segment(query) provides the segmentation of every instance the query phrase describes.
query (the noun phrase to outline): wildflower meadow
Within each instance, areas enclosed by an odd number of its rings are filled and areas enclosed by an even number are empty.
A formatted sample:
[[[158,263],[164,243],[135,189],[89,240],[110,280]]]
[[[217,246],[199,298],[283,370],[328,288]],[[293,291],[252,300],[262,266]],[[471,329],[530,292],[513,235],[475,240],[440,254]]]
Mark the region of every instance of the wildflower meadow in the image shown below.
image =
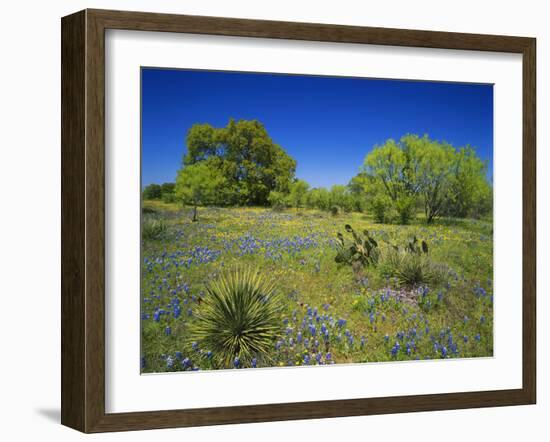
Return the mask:
[[[493,85],[317,76],[142,68],[141,331],[141,373],[150,373],[229,369],[252,369],[488,357],[493,356]]]
[[[294,209],[280,213],[268,208],[203,208],[200,222],[191,222],[190,210],[169,202],[145,201],[144,222],[161,219],[167,229],[157,238],[143,241],[142,266],[142,372],[158,372],[223,368],[215,365],[212,348],[201,346],[190,333],[208,293],[206,287],[226,270],[241,267],[252,268],[274,283],[282,304],[278,317],[281,329],[271,343],[265,365],[259,362],[264,354],[243,364],[236,355],[231,364],[236,368],[271,366],[302,366],[428,359],[463,358],[491,356],[493,351],[492,228],[491,222],[468,220],[442,222],[428,226],[416,222],[406,226],[376,224],[367,214],[353,213],[336,216],[316,210]],[[446,264],[449,269],[436,285],[422,284],[412,287],[402,286],[396,278],[384,275],[384,262],[356,279],[352,268],[335,263],[337,235],[347,222],[358,229],[367,229],[382,245],[384,236],[399,241],[415,235],[429,243],[431,259]]]

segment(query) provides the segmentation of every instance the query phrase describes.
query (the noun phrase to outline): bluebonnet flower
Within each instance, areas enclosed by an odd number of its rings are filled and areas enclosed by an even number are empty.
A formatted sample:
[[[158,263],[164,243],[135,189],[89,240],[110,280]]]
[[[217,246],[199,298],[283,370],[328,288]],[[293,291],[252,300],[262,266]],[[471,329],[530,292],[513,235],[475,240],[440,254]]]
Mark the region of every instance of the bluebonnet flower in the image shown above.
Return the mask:
[[[389,336],[387,333],[384,337],[384,341],[387,343],[389,340]]]
[[[346,320],[344,319],[339,319],[337,322],[338,327],[341,328],[346,324]]]
[[[171,335],[172,331],[170,326],[167,326],[165,329],[165,334],[167,335]]]
[[[466,343],[468,342],[468,336],[464,335],[463,336],[463,342]]]
[[[447,348],[444,346],[442,346],[441,349],[441,356],[442,358],[446,358],[447,356]]]
[[[144,369],[146,366],[146,361],[145,357],[141,357],[140,360],[140,365],[141,369]]]
[[[240,359],[237,357],[235,357],[233,363],[233,364],[235,368],[239,368],[240,364]]]
[[[328,352],[327,354],[326,352],[325,359],[326,361],[330,361],[332,360],[332,356],[330,352]]]
[[[176,351],[175,354],[176,359],[181,360],[182,358],[182,353],[180,351]]]
[[[396,357],[400,349],[400,345],[397,341],[393,347],[392,347],[391,351],[391,355],[394,357]]]
[[[479,342],[480,340],[481,342],[481,338],[480,334],[478,334],[475,336],[475,340]]]
[[[213,354],[212,355],[212,351],[207,351],[206,353],[206,357],[210,359],[211,358]]]
[[[169,370],[170,369],[173,367],[174,360],[171,356],[167,356],[166,361],[166,366]]]
[[[480,322],[482,325],[485,321],[485,317],[483,314],[480,318]]]
[[[195,351],[199,350],[198,349],[198,343],[196,342],[192,342],[192,349]]]
[[[297,342],[300,343],[302,342],[302,333],[299,331],[297,334]]]
[[[251,364],[252,368],[256,368],[257,366],[257,360],[258,359],[254,358],[251,360]]]

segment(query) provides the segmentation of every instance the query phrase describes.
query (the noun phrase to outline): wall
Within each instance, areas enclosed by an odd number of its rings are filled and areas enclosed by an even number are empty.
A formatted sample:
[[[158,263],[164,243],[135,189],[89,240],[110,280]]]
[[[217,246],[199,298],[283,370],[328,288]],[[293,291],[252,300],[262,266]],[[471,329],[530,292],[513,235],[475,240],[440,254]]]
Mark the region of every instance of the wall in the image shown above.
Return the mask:
[[[451,4],[439,1],[394,1],[369,3],[343,0],[337,2],[313,1],[282,1],[272,2],[196,0],[182,1],[53,0],[46,2],[20,0],[3,4],[2,43],[3,62],[0,71],[1,147],[0,178],[2,191],[0,229],[0,270],[2,278],[0,383],[2,423],[0,430],[4,440],[28,439],[34,436],[63,441],[85,439],[83,435],[59,425],[60,366],[59,331],[60,279],[60,17],[86,7],[332,23],[532,36],[538,38],[538,62],[539,290],[539,403],[535,406],[275,423],[104,435],[92,436],[96,440],[144,440],[151,437],[176,438],[192,440],[217,438],[227,440],[294,440],[306,438],[321,441],[352,437],[391,440],[395,439],[463,441],[465,437],[494,440],[541,439],[549,430],[542,419],[550,414],[550,387],[544,372],[548,372],[550,353],[547,345],[550,329],[541,314],[549,307],[544,295],[550,288],[550,278],[542,272],[548,260],[549,233],[541,228],[549,219],[549,202],[543,203],[543,193],[548,190],[550,178],[543,175],[543,167],[550,167],[549,154],[542,148],[550,143],[550,129],[543,123],[550,118],[550,85],[543,80],[550,77],[550,34],[544,2],[527,0],[520,2],[465,0]]]

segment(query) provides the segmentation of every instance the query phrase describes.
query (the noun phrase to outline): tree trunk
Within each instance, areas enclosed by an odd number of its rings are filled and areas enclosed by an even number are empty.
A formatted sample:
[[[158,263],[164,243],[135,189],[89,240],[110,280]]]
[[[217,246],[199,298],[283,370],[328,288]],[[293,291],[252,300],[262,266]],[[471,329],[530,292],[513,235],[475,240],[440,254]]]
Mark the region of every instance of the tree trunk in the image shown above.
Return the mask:
[[[196,222],[198,220],[197,215],[197,207],[195,204],[194,208],[192,222]]]

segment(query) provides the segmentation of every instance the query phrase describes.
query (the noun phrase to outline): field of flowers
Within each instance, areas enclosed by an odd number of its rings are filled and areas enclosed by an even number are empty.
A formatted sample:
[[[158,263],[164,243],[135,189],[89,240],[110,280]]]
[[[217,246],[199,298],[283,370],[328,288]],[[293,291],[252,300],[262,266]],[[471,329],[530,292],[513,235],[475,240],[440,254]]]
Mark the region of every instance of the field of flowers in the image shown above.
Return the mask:
[[[374,223],[370,217],[361,213],[344,213],[336,216],[320,211],[291,209],[279,212],[266,208],[199,208],[199,222],[191,222],[190,208],[160,202],[144,201],[143,221],[162,222],[166,229],[157,237],[143,239],[141,273],[142,373],[191,370],[206,370],[214,368],[212,351],[195,343],[188,332],[205,297],[207,284],[228,269],[245,266],[253,268],[272,281],[284,302],[281,318],[282,334],[273,344],[270,366],[289,366],[424,359],[487,357],[493,353],[492,224],[486,221],[464,220],[440,221],[428,226],[420,222],[407,226]],[[359,231],[366,229],[383,244],[383,237],[399,243],[415,235],[429,244],[431,260],[447,267],[445,280],[432,286],[426,284],[407,288],[382,273],[383,265],[367,269],[361,278],[356,278],[350,266],[340,266],[335,262],[337,234],[347,223]],[[234,368],[249,368],[236,359]],[[262,367],[262,362],[253,360],[250,367]]]

